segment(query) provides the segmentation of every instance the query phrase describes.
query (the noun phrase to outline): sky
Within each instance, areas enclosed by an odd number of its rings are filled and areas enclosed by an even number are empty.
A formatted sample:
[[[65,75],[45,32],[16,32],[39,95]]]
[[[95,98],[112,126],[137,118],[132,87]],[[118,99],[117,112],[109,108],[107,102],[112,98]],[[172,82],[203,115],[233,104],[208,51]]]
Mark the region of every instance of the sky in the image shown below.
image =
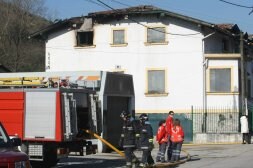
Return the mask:
[[[122,8],[126,8],[131,6],[146,5],[152,5],[168,11],[174,12],[198,19],[208,22],[216,24],[223,23],[230,23],[237,24],[241,30],[249,34],[253,34],[253,12],[249,16],[249,14],[253,9],[253,0],[224,0],[227,2],[233,3],[237,5],[232,5],[228,3],[223,2],[220,0],[100,0],[115,9]],[[63,19],[80,16],[84,16],[91,12],[110,10],[109,8],[104,6],[96,0],[45,0],[45,5],[49,13],[53,19]]]

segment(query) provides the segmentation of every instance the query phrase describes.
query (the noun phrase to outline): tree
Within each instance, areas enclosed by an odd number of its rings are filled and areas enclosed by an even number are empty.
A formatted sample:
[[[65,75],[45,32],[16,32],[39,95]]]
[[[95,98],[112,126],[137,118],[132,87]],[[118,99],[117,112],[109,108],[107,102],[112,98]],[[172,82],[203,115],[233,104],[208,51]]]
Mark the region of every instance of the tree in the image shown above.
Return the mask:
[[[42,18],[46,11],[43,0],[0,0],[0,61],[11,70],[15,72],[20,71],[44,71],[45,67],[44,64],[45,50],[43,42],[37,41],[32,39],[28,39],[29,34],[49,24],[49,23],[46,19]]]

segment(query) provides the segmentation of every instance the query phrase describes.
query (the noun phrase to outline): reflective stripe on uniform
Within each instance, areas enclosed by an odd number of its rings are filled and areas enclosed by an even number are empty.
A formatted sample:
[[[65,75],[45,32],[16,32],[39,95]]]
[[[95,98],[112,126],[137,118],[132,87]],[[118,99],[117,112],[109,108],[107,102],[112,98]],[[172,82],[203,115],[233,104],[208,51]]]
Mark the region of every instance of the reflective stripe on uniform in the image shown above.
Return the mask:
[[[124,134],[121,134],[121,137],[124,137]]]
[[[140,137],[140,134],[137,134],[134,136],[139,137]]]
[[[141,147],[141,149],[149,149],[149,147]]]
[[[127,127],[128,130],[133,130],[133,127]]]
[[[126,148],[135,147],[135,145],[123,145],[123,148]]]
[[[153,139],[149,139],[149,142],[153,142]]]

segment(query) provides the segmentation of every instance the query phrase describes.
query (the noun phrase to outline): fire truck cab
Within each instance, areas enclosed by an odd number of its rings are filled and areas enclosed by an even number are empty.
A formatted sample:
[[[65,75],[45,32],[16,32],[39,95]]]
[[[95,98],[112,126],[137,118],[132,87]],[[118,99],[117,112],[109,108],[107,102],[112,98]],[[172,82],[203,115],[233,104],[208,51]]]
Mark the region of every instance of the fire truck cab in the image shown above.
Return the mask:
[[[123,110],[131,112],[134,116],[134,95],[133,80],[131,75],[109,72],[93,71],[73,72],[48,72],[26,73],[0,73],[0,120],[5,126],[9,136],[17,136],[22,139],[22,143],[21,150],[29,155],[30,160],[34,160],[41,161],[48,166],[55,165],[60,158],[68,156],[69,152],[75,150],[79,151],[82,156],[84,147],[90,144],[91,141],[96,142],[98,152],[105,152],[109,149],[100,141],[93,140],[94,138],[84,132],[84,130],[90,130],[98,134],[117,148],[121,130],[119,126],[122,122],[119,116]]]

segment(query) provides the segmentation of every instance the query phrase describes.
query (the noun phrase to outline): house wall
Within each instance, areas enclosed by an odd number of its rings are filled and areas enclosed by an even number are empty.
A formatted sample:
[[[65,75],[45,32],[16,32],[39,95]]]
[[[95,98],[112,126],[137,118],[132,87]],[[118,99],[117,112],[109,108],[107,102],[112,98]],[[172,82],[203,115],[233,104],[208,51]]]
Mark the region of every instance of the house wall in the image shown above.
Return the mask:
[[[137,113],[164,113],[173,110],[178,113],[191,111],[191,106],[197,106],[199,107],[203,105],[203,68],[202,63],[203,59],[202,48],[202,40],[203,36],[200,32],[200,27],[196,24],[191,23],[170,18],[164,18],[140,17],[135,19],[144,24],[150,26],[157,26],[166,25],[167,32],[175,34],[197,34],[189,36],[182,36],[169,34],[165,35],[169,43],[165,45],[145,45],[146,39],[146,28],[139,24],[131,22],[128,20],[122,20],[105,24],[98,24],[94,25],[94,46],[88,47],[76,47],[75,31],[63,30],[55,34],[50,35],[46,47],[46,59],[47,71],[63,71],[96,70],[114,71],[116,66],[120,67],[125,73],[132,74],[134,79],[135,95],[136,104],[135,105]],[[166,82],[168,94],[162,96],[146,95],[147,80],[146,77],[147,69],[158,68],[166,69],[167,74]],[[114,47],[110,45],[112,42],[112,28],[124,28],[126,32],[127,45],[120,47]],[[233,96],[225,96],[219,98],[221,104],[232,104]],[[217,97],[208,96],[208,100],[214,105],[217,101]],[[227,63],[236,66],[234,61]],[[217,50],[210,47],[209,51]],[[215,46],[215,43],[210,44]],[[234,71],[238,70],[235,67]]]
[[[230,107],[232,109],[236,111],[238,111],[238,104],[239,104],[239,81],[238,81],[238,76],[240,75],[238,73],[238,64],[239,64],[239,61],[238,60],[209,60],[209,62],[208,62],[208,68],[231,68],[231,89],[232,89],[232,93],[220,93],[220,94],[212,94],[213,93],[207,92],[207,106],[210,106],[210,107]],[[207,74],[207,86],[210,85],[208,83],[209,82],[208,74]],[[207,69],[207,73],[209,73],[208,69]],[[208,87],[207,87],[207,91],[208,91]]]
[[[215,32],[216,33],[212,35],[204,40],[205,42],[205,53],[239,53],[239,47],[238,49],[239,44],[236,44],[235,40],[231,37],[227,36],[224,36],[224,35],[213,30],[208,29],[206,30],[205,31],[206,36],[207,35]],[[222,40],[226,40],[227,41],[227,45],[228,51],[224,51],[222,45]]]

